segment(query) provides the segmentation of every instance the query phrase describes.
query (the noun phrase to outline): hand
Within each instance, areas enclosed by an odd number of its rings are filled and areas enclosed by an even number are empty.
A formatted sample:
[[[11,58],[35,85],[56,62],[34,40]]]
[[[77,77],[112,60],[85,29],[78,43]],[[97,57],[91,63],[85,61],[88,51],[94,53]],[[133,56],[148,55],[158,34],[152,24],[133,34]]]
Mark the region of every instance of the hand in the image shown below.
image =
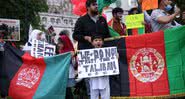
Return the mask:
[[[119,55],[118,52],[116,56],[117,58],[118,59],[119,59]]]
[[[142,25],[145,25],[147,23],[144,21],[143,20]]]
[[[91,43],[91,37],[89,36],[85,36],[84,39]]]
[[[73,51],[71,51],[71,55],[72,57],[75,56],[75,52]]]

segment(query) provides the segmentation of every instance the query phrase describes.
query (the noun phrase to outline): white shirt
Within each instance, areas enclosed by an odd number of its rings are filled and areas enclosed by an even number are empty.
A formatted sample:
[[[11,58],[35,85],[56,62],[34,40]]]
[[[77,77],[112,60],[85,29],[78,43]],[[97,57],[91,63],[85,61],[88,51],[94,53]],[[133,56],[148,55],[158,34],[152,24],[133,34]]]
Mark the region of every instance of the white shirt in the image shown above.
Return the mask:
[[[70,64],[69,71],[69,77],[67,78],[75,78],[75,72],[74,68],[72,64]]]
[[[105,76],[101,77],[98,77],[90,78],[89,84],[90,82],[90,87],[93,89],[104,89],[109,86],[109,76]]]

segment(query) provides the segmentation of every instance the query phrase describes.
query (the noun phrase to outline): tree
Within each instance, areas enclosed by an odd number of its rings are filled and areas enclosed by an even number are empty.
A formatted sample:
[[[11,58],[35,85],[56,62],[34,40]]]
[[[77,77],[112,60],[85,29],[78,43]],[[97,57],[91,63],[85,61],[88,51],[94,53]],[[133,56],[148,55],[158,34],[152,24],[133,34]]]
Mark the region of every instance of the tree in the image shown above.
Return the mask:
[[[29,27],[29,26],[31,23],[34,28],[38,28],[41,29],[40,24],[40,18],[38,13],[41,12],[47,12],[48,10],[48,8],[46,0],[0,0],[0,18],[13,19],[18,19],[20,20],[21,34],[21,41],[25,41],[25,39],[27,39]]]

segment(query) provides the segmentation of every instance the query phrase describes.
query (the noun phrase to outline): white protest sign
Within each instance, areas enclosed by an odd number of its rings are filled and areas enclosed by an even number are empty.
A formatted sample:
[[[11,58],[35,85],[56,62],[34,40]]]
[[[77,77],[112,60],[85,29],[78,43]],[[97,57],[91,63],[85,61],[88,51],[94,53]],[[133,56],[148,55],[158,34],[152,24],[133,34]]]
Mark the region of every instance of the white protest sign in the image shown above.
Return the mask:
[[[77,56],[78,58],[78,78],[85,78],[96,77],[112,75],[117,75],[119,74],[119,70],[117,52],[117,48],[115,47],[107,47],[105,48],[97,48],[93,49],[81,50],[79,51]]]
[[[37,40],[33,40],[32,42],[31,55],[32,56],[37,58],[42,57],[54,56],[55,54],[56,47],[55,46],[42,41]]]

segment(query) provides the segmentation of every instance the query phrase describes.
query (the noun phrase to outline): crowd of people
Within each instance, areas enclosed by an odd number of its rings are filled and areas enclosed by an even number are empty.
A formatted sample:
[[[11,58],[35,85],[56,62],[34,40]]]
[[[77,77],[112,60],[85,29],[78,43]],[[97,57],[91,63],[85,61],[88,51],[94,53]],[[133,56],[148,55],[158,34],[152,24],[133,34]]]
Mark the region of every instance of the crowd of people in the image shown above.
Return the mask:
[[[78,50],[88,49],[95,48],[100,48],[108,45],[104,42],[104,38],[108,38],[111,37],[110,35],[108,26],[112,27],[120,36],[126,36],[130,34],[127,31],[125,23],[122,20],[122,18],[124,11],[122,8],[117,7],[112,10],[113,19],[108,23],[104,17],[99,15],[98,10],[98,5],[96,1],[97,0],[87,0],[86,5],[87,10],[87,14],[79,18],[76,23],[74,28],[73,39],[77,41],[78,43],[78,47],[77,45]],[[145,25],[145,33],[150,33],[175,27],[180,26],[182,25],[176,21],[180,13],[180,9],[178,7],[174,6],[174,4],[172,0],[159,0],[158,4],[159,6],[158,8],[153,10],[149,12],[149,11],[142,11],[140,6],[130,9],[129,14],[130,15],[142,13],[144,13],[144,20],[143,24]],[[72,56],[73,56],[71,62],[69,73],[68,85],[66,93],[66,99],[74,99],[71,87],[72,87],[76,86],[74,85],[79,81],[75,80],[77,68],[75,49],[74,49],[72,41],[69,38],[68,31],[64,30],[59,35],[57,42],[55,42],[54,38],[52,38],[56,36],[51,37],[51,42],[49,42],[57,46],[56,54],[61,54],[67,52],[71,52]],[[99,94],[101,98],[102,99],[110,99],[110,94],[109,79],[108,75],[103,77],[87,78],[82,81],[85,81],[86,92],[90,99],[99,99]],[[31,43],[33,39],[35,39],[47,42],[46,36],[45,35],[42,31],[38,30],[33,30],[30,37],[28,41],[25,45],[22,50],[25,51],[30,51]],[[0,29],[0,51],[3,51],[3,46],[4,42],[1,37],[2,32]],[[138,4],[141,4],[143,0],[139,0]]]

